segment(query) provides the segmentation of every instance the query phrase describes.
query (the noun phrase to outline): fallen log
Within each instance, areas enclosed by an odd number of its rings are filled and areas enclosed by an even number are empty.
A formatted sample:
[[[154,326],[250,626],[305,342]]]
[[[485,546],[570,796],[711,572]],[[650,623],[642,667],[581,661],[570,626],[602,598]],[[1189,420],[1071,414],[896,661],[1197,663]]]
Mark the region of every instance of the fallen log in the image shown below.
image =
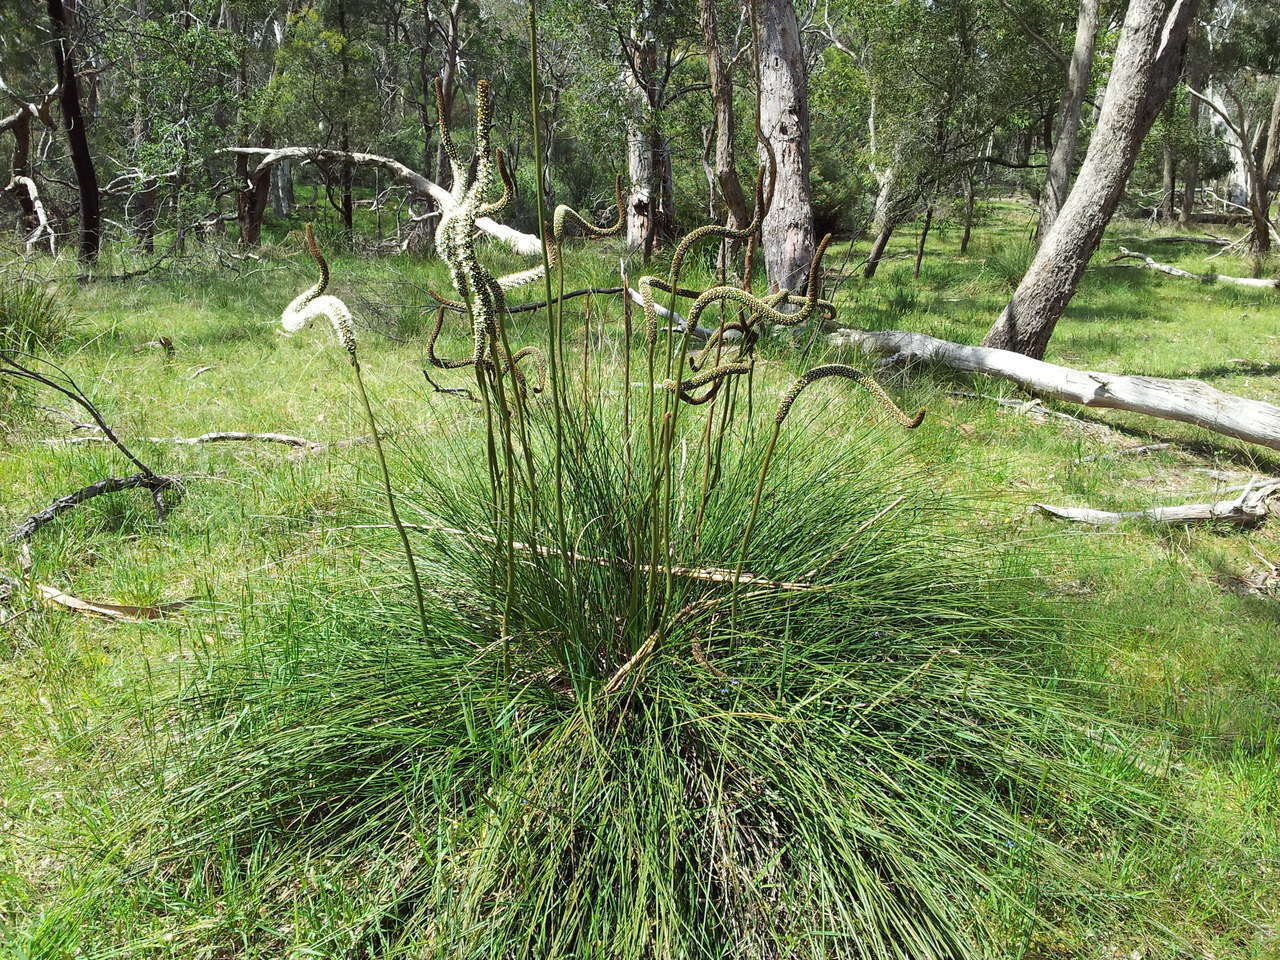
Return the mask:
[[[1240,277],[1220,274],[1199,274],[1156,261],[1146,254],[1120,246],[1121,255],[1113,258],[1111,262],[1127,259],[1136,259],[1142,261],[1144,268],[1160,272],[1175,277],[1191,279],[1204,284],[1223,283],[1252,288],[1280,290],[1280,279]]]
[[[1228,238],[1209,235],[1162,235],[1164,236],[1142,237],[1137,236],[1122,238],[1131,242],[1156,244],[1171,243],[1182,243],[1199,244],[1220,247],[1229,246],[1234,242]]]
[[[932,361],[957,370],[980,373],[1009,380],[1034,393],[1092,408],[1123,410],[1186,423],[1275,450],[1280,450],[1280,407],[1223,392],[1201,381],[1084,371],[1040,361],[1012,351],[960,344],[908,331],[868,331],[842,327],[827,336],[831,346],[857,347],[866,352],[891,356],[891,363],[912,360]]]
[[[1271,481],[1260,486],[1250,485],[1236,498],[1209,503],[1155,507],[1139,511],[1112,512],[1086,508],[1061,507],[1037,502],[1034,506],[1043,513],[1060,519],[1094,525],[1113,525],[1128,520],[1146,520],[1153,523],[1178,524],[1213,521],[1220,521],[1247,527],[1261,523],[1272,510],[1270,503],[1280,489],[1280,481]]]

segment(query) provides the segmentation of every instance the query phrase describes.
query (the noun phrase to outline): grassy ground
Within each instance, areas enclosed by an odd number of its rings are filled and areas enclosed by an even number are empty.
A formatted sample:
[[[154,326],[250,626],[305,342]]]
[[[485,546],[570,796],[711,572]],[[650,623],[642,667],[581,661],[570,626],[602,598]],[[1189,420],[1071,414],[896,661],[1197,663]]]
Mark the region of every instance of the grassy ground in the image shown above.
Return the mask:
[[[253,609],[332,590],[373,595],[380,576],[355,532],[336,529],[376,507],[375,463],[361,445],[305,453],[270,444],[176,446],[133,438],[190,436],[213,430],[274,431],[328,443],[365,434],[344,361],[325,329],[286,339],[277,332],[279,311],[311,278],[294,237],[261,262],[242,261],[239,277],[210,269],[63,289],[79,322],[54,355],[157,471],[184,476],[187,493],[163,524],[140,493],[101,498],[40,531],[28,550],[0,546],[0,568],[84,598],[139,604],[195,599],[190,611],[148,624],[116,624],[50,607],[0,607],[0,944],[20,956],[98,955],[59,911],[80,878],[69,823],[110,823],[109,808],[128,788],[108,776],[120,756],[145,747],[150,731],[112,721],[201,665],[203,652],[232,642]],[[976,504],[953,522],[965,536],[1034,543],[1026,572],[1067,602],[1082,625],[1078,669],[1165,760],[1162,771],[1191,814],[1177,842],[1106,844],[1097,864],[1165,927],[1163,932],[1095,928],[1064,916],[1055,939],[1008,943],[1007,956],[1188,956],[1250,958],[1280,957],[1280,572],[1280,535],[1274,525],[1247,532],[1219,528],[1155,529],[1140,522],[1102,531],[1063,527],[1034,513],[1035,501],[1118,509],[1218,499],[1253,476],[1280,472],[1276,456],[1186,425],[1067,407],[1001,407],[992,398],[1015,395],[1006,383],[914,369],[888,379],[903,407],[928,406],[931,416],[912,438],[885,437],[944,491]],[[1280,298],[1108,264],[1107,242],[1054,336],[1047,359],[1089,369],[1203,379],[1228,392],[1280,403]],[[844,324],[909,329],[976,343],[1007,298],[1029,255],[1025,209],[993,202],[966,257],[957,253],[958,229],[935,231],[920,280],[911,276],[910,231],[899,235],[876,279],[841,285]],[[338,291],[374,329],[361,332],[363,366],[382,418],[402,444],[421,443],[476,414],[463,400],[433,391],[422,377],[421,287],[449,289],[439,266],[400,258],[336,261]],[[55,497],[123,467],[109,447],[50,443],[76,435],[60,414],[0,398],[0,519],[6,527]],[[1247,274],[1248,263],[1228,255],[1207,263],[1210,247],[1124,242],[1190,270]],[[838,430],[876,418],[871,405],[845,391],[831,390],[810,430]],[[606,356],[620,356],[617,298],[591,300],[592,333]],[[565,280],[570,287],[609,283],[614,256],[582,253]],[[788,346],[767,349],[762,390],[782,383],[797,364]],[[186,904],[181,923],[235,924],[221,904]],[[541,314],[526,314],[513,342],[542,341]],[[1123,456],[1123,448],[1159,442],[1170,446],[1151,455]],[[828,266],[856,263],[862,250],[835,249]],[[1150,233],[1141,225],[1117,223],[1116,238]],[[53,396],[33,399],[82,419]],[[467,385],[469,376],[441,374],[442,385]],[[171,337],[173,357],[146,343]]]

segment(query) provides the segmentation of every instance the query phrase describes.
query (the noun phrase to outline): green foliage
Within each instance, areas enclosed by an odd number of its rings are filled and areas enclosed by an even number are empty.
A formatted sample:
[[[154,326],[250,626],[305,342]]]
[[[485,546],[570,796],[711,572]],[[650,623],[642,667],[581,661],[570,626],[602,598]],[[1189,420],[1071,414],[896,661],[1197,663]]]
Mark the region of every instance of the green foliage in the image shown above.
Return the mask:
[[[47,350],[55,346],[70,332],[72,324],[70,311],[63,297],[54,286],[25,281],[0,282],[0,349],[13,349],[31,352]]]

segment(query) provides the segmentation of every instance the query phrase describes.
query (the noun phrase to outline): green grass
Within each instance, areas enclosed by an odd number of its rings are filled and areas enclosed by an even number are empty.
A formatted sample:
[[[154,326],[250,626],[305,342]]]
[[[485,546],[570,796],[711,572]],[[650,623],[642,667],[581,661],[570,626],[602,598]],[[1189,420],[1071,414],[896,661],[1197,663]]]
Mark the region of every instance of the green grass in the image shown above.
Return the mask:
[[[479,724],[435,678],[453,650],[417,653],[405,640],[414,619],[387,533],[339,529],[352,523],[380,521],[376,467],[361,445],[300,455],[270,444],[182,447],[138,441],[137,450],[159,470],[186,476],[187,493],[166,522],[158,523],[145,496],[123,493],[83,506],[39,533],[30,550],[31,578],[83,597],[141,604],[196,598],[181,616],[142,625],[104,623],[51,608],[0,610],[0,665],[0,945],[19,956],[104,955],[130,937],[159,956],[280,955],[331,936],[319,955],[341,955],[342,935],[392,943],[411,929],[434,850],[375,854],[339,816],[308,851],[173,796],[178,847],[139,877],[130,858],[152,855],[134,832],[156,773],[182,757],[173,729],[203,743],[204,776],[219,775],[233,791],[291,784],[279,802],[304,804],[314,761],[272,754],[273,737],[296,717],[325,715],[312,740],[341,758],[369,743],[359,722],[371,709],[359,691],[385,696],[388,653],[412,681],[385,714],[414,720],[381,747],[436,756],[442,742],[456,742],[460,762],[530,776],[500,723]],[[1091,896],[1036,884],[1037,863],[968,856],[1021,894],[1022,912],[968,887],[1001,956],[1044,956],[1187,955],[1264,958],[1280,950],[1274,905],[1280,897],[1277,681],[1280,603],[1257,573],[1280,559],[1276,530],[1155,530],[1136,523],[1104,532],[1061,528],[1029,511],[1035,500],[1122,509],[1215,497],[1222,488],[1277,469],[1272,455],[1185,425],[1063,407],[1084,422],[1038,418],[959,394],[1011,395],[1008,384],[912,369],[889,384],[904,407],[928,406],[927,423],[909,438],[850,426],[877,420],[874,406],[849,391],[819,384],[795,426],[807,445],[848,452],[827,495],[882,490],[906,476],[954,507],[931,515],[918,548],[958,541],[997,544],[1009,570],[1067,612],[1051,660],[1035,661],[1036,682],[1055,690],[1052,715],[1082,696],[1123,723],[1122,751],[1137,738],[1162,767],[1153,787],[1117,758],[1110,774],[1153,789],[1168,833],[1120,828],[1084,804],[1059,810],[1057,843],[1092,862]],[[54,351],[127,438],[236,430],[278,431],[330,442],[366,433],[345,360],[320,330],[287,340],[275,332],[280,308],[311,278],[302,256],[284,243],[263,264],[243,263],[239,278],[209,269],[61,290],[81,321]],[[1051,344],[1048,359],[1093,369],[1197,377],[1231,392],[1280,402],[1276,298],[1107,265],[1105,244]],[[336,292],[385,301],[375,324],[410,343],[361,333],[362,365],[381,421],[391,427],[392,473],[424,517],[445,512],[438,492],[459,488],[478,414],[460,399],[432,392],[421,376],[420,287],[448,288],[440,267],[399,257],[335,262]],[[1022,207],[994,203],[966,258],[955,252],[958,230],[933,235],[920,281],[910,278],[911,235],[900,236],[876,279],[842,287],[847,324],[914,329],[975,343],[1007,297],[1026,232]],[[45,445],[70,429],[28,398],[1,408],[0,500],[6,524],[75,487],[124,467],[101,445]],[[722,698],[689,664],[670,663],[678,703],[644,713],[629,761],[652,773],[673,715],[698,723]],[[516,822],[492,825],[477,811],[466,829],[490,829],[529,856],[505,861],[535,873],[554,861],[555,837]],[[406,819],[443,809],[425,765],[408,783],[372,781],[353,803],[416,795]],[[598,298],[589,306],[605,379],[617,391],[620,305]],[[504,887],[499,857],[468,872],[490,883],[461,891],[456,919],[480,915]],[[462,591],[479,558],[455,544],[428,576],[437,591]],[[758,383],[762,407],[798,369],[788,346],[769,344]],[[1162,244],[1156,256],[1192,270],[1249,273],[1248,262]],[[615,256],[577,253],[566,285],[609,284]],[[799,749],[795,775],[841,763],[818,736]],[[457,665],[485,718],[498,700],[472,665]],[[1076,460],[1159,439],[1174,445],[1157,455]],[[316,707],[331,689],[326,670],[350,684],[331,716]],[[512,342],[542,342],[541,316],[524,314]],[[24,558],[9,544],[0,549],[0,569],[16,574]],[[644,800],[624,791],[605,829]],[[247,736],[218,735],[245,704]],[[343,784],[360,783],[356,759],[332,774]],[[174,360],[145,344],[164,334],[175,342]],[[157,709],[182,689],[202,699]],[[787,895],[822,898],[789,877]],[[268,761],[260,777],[245,756],[256,749]],[[761,544],[779,544],[787,528],[765,529]],[[1108,750],[1096,749],[1087,769],[1106,769]],[[569,356],[583,344],[572,310]],[[640,914],[658,900],[616,901]],[[1027,924],[1025,909],[1040,909],[1048,924]],[[1143,228],[1117,223],[1112,233],[1128,237]],[[724,755],[758,740],[725,741]],[[236,807],[280,815],[258,802]],[[438,381],[471,385],[467,373]]]

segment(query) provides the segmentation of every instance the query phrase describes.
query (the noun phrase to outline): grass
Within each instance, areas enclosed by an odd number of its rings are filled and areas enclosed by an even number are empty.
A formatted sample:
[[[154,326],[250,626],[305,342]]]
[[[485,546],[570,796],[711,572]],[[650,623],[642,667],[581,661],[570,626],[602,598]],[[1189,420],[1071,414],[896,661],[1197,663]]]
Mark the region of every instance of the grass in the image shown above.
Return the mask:
[[[31,577],[88,598],[143,603],[197,597],[183,616],[141,625],[109,624],[46,608],[18,615],[0,634],[0,823],[0,943],[19,956],[101,955],[132,937],[135,955],[279,955],[314,947],[324,955],[408,935],[422,868],[458,837],[419,818],[446,808],[430,791],[466,783],[416,770],[406,782],[370,781],[351,801],[388,804],[441,847],[381,858],[336,816],[308,853],[228,820],[209,836],[191,825],[220,823],[174,790],[174,837],[185,840],[144,883],[124,883],[132,848],[153,771],[169,768],[173,728],[192,736],[232,791],[293,784],[279,802],[307,805],[306,778],[323,769],[345,784],[362,783],[358,746],[435,756],[452,743],[464,773],[482,761],[555,796],[557,762],[523,767],[501,699],[469,660],[451,671],[469,682],[440,690],[441,663],[458,652],[409,645],[412,616],[383,532],[340,530],[358,516],[377,520],[378,476],[360,446],[301,455],[264,445],[190,448],[141,444],[157,469],[189,477],[187,499],[160,525],[145,498],[122,494],[84,506],[43,531],[31,548]],[[1108,413],[1078,423],[1037,418],[954,392],[1007,396],[1008,385],[914,370],[890,385],[904,406],[928,406],[932,415],[911,438],[849,428],[875,419],[874,406],[852,392],[816,385],[798,424],[806,447],[846,452],[826,497],[874,493],[848,515],[852,524],[896,482],[916,476],[956,509],[932,510],[918,547],[975,540],[1013,549],[1005,566],[1069,611],[1054,658],[1034,665],[1058,715],[1081,696],[1125,722],[1116,744],[1161,757],[1155,785],[1100,747],[1085,767],[1174,798],[1155,804],[1172,836],[1117,826],[1115,813],[1067,804],[1057,811],[1064,848],[1093,862],[1091,882],[1072,892],[1037,884],[1037,861],[970,856],[1023,905],[964,886],[1002,956],[1204,955],[1264,958],[1280,949],[1272,906],[1280,894],[1276,723],[1277,602],[1261,574],[1280,552],[1274,529],[1157,531],[1137,524],[1102,533],[1057,527],[1027,510],[1035,499],[1120,509],[1213,496],[1219,488],[1277,468],[1269,455],[1191,427]],[[293,254],[230,277],[209,273],[64,289],[81,322],[55,352],[127,437],[191,435],[214,429],[273,430],[333,441],[365,433],[344,358],[319,336],[283,339],[274,332],[280,308],[311,276]],[[1103,248],[1051,345],[1049,359],[1094,369],[1199,377],[1234,393],[1280,401],[1272,298],[1105,265]],[[1025,216],[1017,206],[996,204],[964,259],[949,231],[933,241],[919,283],[905,258],[842,291],[848,324],[905,327],[974,343],[1003,303]],[[466,459],[454,443],[481,428],[469,404],[431,391],[420,375],[421,347],[362,333],[360,354],[399,488],[417,499],[420,518],[456,513]],[[69,425],[27,405],[0,414],[8,454],[0,462],[5,522],[119,466],[102,447],[42,445]],[[336,262],[337,287],[411,306],[379,313],[380,325],[413,336],[421,286],[447,286],[438,267],[403,258]],[[675,702],[645,708],[627,761],[650,773],[664,753],[663,729],[725,709],[724,694],[688,663],[670,662]],[[495,850],[527,849],[526,870],[551,870],[556,838],[519,820],[493,824],[477,809],[464,829],[492,831]],[[343,764],[273,754],[273,734],[299,717],[323,717],[311,741]],[[615,805],[580,808],[613,838],[597,855],[637,838],[610,834],[644,798],[614,790]],[[426,579],[463,592],[476,553],[454,542]],[[619,362],[617,301],[589,304],[603,365]],[[797,778],[844,763],[817,736],[788,746]],[[494,853],[483,886],[447,890],[477,916],[507,887]],[[779,392],[797,368],[784,343],[767,349],[759,389]],[[364,690],[383,697],[398,689],[385,739],[366,738]],[[611,257],[580,254],[566,285],[608,284]],[[1174,444],[1154,456],[1073,461],[1156,439]],[[1160,258],[1205,271],[1205,249],[1161,246]],[[582,784],[637,782],[626,771],[587,767]],[[718,756],[760,742],[743,718]],[[232,703],[247,705],[246,737],[225,736]],[[540,320],[525,314],[512,342],[542,342]],[[328,704],[326,670],[346,678],[349,696]],[[787,530],[764,524],[754,541],[779,547]],[[164,333],[175,341],[175,357],[141,346]],[[174,710],[155,708],[183,689],[200,698]],[[789,896],[828,896],[805,888],[791,875],[783,886]],[[763,712],[769,708],[732,693],[733,710]],[[387,662],[397,663],[410,683],[386,685]],[[900,667],[909,672],[928,660],[912,645]],[[590,932],[592,919],[583,909],[562,922]],[[23,557],[6,545],[0,563],[15,572]],[[474,623],[457,622],[444,634],[474,638]],[[635,897],[617,905],[650,912],[657,901]],[[947,658],[928,666],[933,681],[956,666]],[[1221,258],[1218,271],[1248,273],[1248,264]],[[844,809],[835,824],[849,829],[859,820]],[[272,908],[291,889],[289,917]],[[568,889],[569,903],[589,903],[585,891]],[[489,924],[529,917],[513,908]],[[557,942],[547,923],[530,935]],[[582,346],[575,325],[567,354]]]

